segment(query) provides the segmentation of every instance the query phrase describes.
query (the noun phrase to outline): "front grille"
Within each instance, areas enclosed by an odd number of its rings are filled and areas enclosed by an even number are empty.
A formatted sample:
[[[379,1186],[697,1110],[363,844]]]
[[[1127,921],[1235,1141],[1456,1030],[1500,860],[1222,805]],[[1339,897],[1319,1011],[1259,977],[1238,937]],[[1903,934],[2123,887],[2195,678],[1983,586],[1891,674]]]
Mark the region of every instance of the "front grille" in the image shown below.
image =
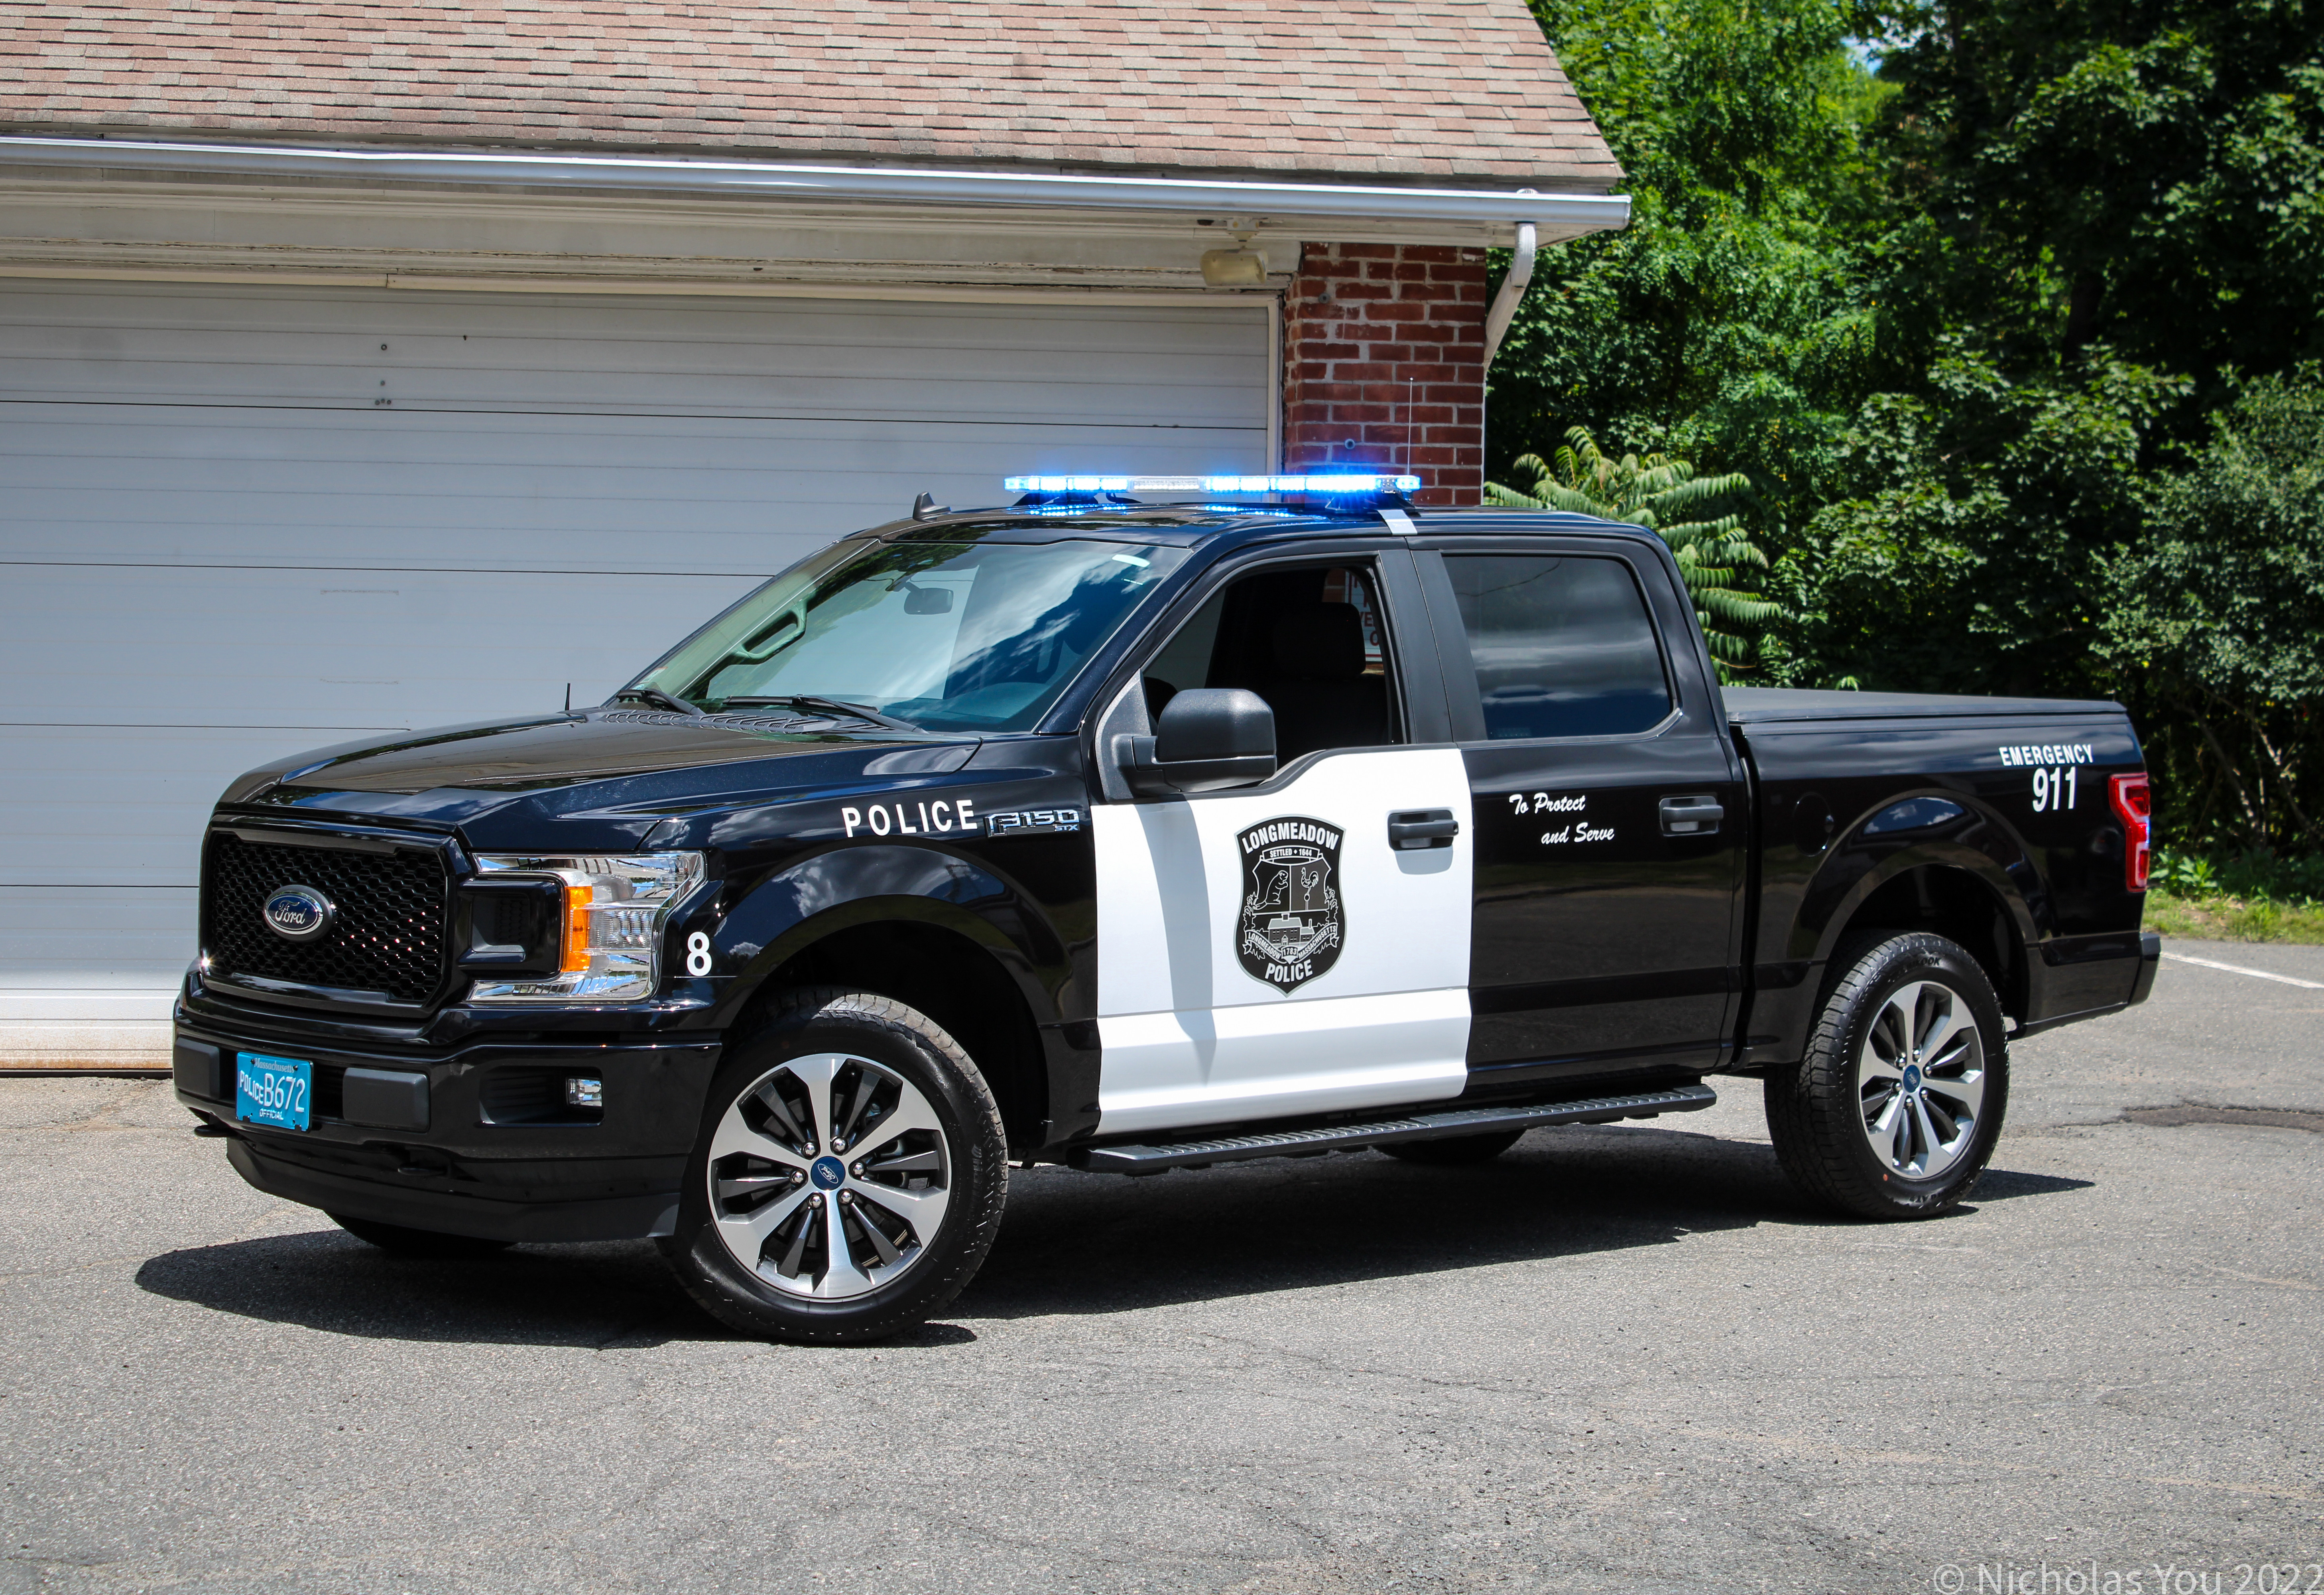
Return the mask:
[[[211,836],[203,881],[203,947],[212,973],[221,978],[245,975],[321,987],[381,992],[397,1002],[423,1003],[437,991],[444,973],[448,881],[441,855],[416,850],[383,853],[334,848],[254,843],[225,831]],[[319,940],[302,944],[281,938],[267,927],[261,912],[266,899],[283,885],[309,885],[329,898],[338,909],[335,924]]]

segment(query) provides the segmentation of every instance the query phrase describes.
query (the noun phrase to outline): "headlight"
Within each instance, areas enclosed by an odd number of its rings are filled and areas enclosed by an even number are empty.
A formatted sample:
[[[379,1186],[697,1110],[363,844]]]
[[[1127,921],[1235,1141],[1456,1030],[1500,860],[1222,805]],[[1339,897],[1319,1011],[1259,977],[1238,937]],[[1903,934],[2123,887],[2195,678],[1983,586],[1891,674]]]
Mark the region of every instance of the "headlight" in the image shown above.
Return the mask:
[[[659,989],[661,928],[671,908],[705,874],[702,853],[667,853],[632,856],[585,856],[478,855],[476,864],[484,874],[551,877],[563,885],[563,901],[555,936],[559,953],[558,973],[475,982],[469,1000],[483,1003],[634,1001],[649,998]]]

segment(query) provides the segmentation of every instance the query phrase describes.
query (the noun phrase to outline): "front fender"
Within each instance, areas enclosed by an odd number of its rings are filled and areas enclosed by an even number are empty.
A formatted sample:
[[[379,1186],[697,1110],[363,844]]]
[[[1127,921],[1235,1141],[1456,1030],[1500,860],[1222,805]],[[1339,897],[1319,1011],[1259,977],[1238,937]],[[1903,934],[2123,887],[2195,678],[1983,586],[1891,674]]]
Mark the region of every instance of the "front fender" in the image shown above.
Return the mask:
[[[979,862],[937,845],[870,844],[836,847],[789,862],[748,889],[711,933],[715,965],[730,974],[715,1009],[715,1021],[724,1028],[781,965],[830,935],[870,923],[914,922],[952,929],[986,950],[1011,973],[1039,1023],[1056,1019],[1054,994],[1067,968],[1064,946],[1024,890]]]

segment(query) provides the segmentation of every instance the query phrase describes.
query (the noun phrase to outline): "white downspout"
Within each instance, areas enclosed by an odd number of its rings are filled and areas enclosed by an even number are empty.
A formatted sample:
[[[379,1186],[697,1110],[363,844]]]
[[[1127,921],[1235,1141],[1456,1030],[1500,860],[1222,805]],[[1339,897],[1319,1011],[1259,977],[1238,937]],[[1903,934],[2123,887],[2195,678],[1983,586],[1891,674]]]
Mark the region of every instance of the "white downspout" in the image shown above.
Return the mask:
[[[1533,222],[1520,222],[1517,226],[1515,247],[1511,263],[1486,318],[1483,366],[1488,372],[1531,279],[1536,257],[1536,227]]]

